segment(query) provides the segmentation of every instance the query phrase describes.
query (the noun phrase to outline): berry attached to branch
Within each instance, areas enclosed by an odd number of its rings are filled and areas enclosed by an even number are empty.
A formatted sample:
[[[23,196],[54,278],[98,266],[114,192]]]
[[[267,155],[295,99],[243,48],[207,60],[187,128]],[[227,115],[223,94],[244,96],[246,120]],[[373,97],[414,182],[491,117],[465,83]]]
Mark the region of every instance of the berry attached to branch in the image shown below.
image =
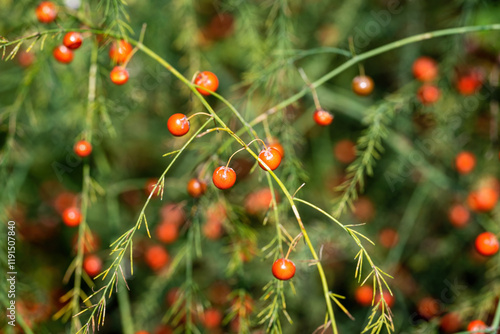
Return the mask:
[[[76,154],[80,157],[86,157],[90,155],[92,151],[92,145],[88,142],[85,140],[80,140],[75,144],[74,149],[75,154]]]
[[[117,85],[121,85],[125,84],[128,80],[129,78],[129,74],[127,70],[127,69],[122,66],[115,66],[111,72],[110,73],[110,78],[113,83]]]
[[[39,22],[47,24],[52,22],[56,19],[58,10],[56,5],[52,2],[48,1],[44,1],[40,3],[36,9],[36,15]]]
[[[280,153],[276,148],[272,147],[268,147],[267,149],[262,150],[259,154],[259,159],[263,161],[269,168],[270,170],[274,170],[280,165],[282,158],[281,154]],[[265,166],[260,162],[259,161],[259,165],[263,170],[267,170]]]
[[[82,44],[83,40],[81,33],[77,32],[69,32],[67,33],[66,33],[63,39],[63,44],[68,48],[72,50],[78,49]]]
[[[172,135],[177,136],[182,136],[186,134],[189,130],[190,128],[190,123],[186,115],[180,113],[176,113],[171,116],[168,120],[167,125],[168,129]]]
[[[221,166],[217,168],[216,168],[213,174],[213,182],[216,187],[222,190],[228,189],[232,187],[235,183],[236,179],[236,175],[235,171],[231,168],[226,166]]]
[[[68,64],[71,63],[74,57],[73,51],[68,48],[64,45],[58,45],[53,51],[53,55],[55,59],[59,62],[64,64]]]
[[[370,95],[374,88],[374,83],[371,77],[364,75],[355,76],[352,82],[352,89],[357,95],[361,96],[365,96]]]
[[[214,73],[208,71],[204,71],[199,73],[196,77],[194,81],[194,84],[201,87],[196,87],[197,91],[201,94],[207,96],[211,95],[211,93],[216,91],[219,85],[219,81],[217,77]]]
[[[327,126],[331,124],[334,118],[334,117],[330,112],[323,110],[316,110],[314,113],[313,118],[316,123],[321,126]]]
[[[277,260],[273,264],[272,268],[272,272],[275,278],[279,279],[280,280],[288,280],[294,277],[296,270],[295,264],[292,261],[285,258],[281,258]]]

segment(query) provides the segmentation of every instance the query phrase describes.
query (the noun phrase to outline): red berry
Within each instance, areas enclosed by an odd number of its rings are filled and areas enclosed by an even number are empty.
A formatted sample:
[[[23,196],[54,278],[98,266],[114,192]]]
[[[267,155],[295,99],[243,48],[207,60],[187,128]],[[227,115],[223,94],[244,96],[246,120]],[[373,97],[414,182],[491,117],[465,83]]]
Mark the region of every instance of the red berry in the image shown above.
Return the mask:
[[[64,211],[62,215],[63,220],[64,224],[65,224],[70,227],[74,227],[79,225],[81,221],[81,214],[79,209],[75,207],[72,207],[65,210]]]
[[[364,96],[370,95],[374,88],[374,83],[371,77],[365,75],[355,76],[352,82],[352,88],[353,90],[357,95]]]
[[[129,74],[126,68],[125,68],[121,66],[115,66],[110,73],[110,78],[113,83],[117,85],[121,85],[125,84],[128,80],[129,78]]]
[[[246,212],[252,215],[256,215],[260,213],[264,213],[268,211],[271,205],[272,201],[272,194],[269,188],[263,188],[265,189],[258,190],[250,193],[245,199],[245,208]],[[276,201],[278,201],[277,194],[275,194]]]
[[[83,39],[82,35],[78,32],[69,32],[67,33],[66,33],[63,39],[63,44],[68,48],[74,50],[74,49],[78,49],[81,45],[83,41]]]
[[[385,301],[387,305],[387,306],[391,308],[394,304],[394,297],[387,291],[383,291],[383,295],[382,297]],[[376,304],[381,300],[380,295],[377,291],[375,298],[375,302]]]
[[[153,179],[148,179],[145,185],[145,193],[148,197],[154,190],[153,198],[155,196],[160,196],[161,192],[161,183],[160,185],[159,183],[157,187],[158,179],[151,178]]]
[[[463,228],[468,222],[470,218],[470,213],[464,205],[460,204],[454,204],[449,210],[448,214],[448,218],[452,225],[456,227],[457,228]]]
[[[295,274],[296,268],[294,263],[290,260],[283,258],[279,258],[281,259],[276,260],[273,265],[272,268],[272,272],[275,278],[279,279],[280,280],[288,280],[292,278]]]
[[[484,212],[490,211],[496,206],[498,199],[498,192],[494,189],[487,187],[483,187],[475,191],[470,191],[467,201],[470,208],[475,211]]]
[[[44,23],[50,23],[54,21],[57,16],[58,9],[54,3],[49,1],[44,1],[40,3],[36,9],[36,15],[39,22]]]
[[[423,317],[427,319],[430,319],[439,314],[440,308],[438,301],[431,297],[424,297],[424,298],[420,300],[417,306],[418,313]]]
[[[340,141],[335,145],[334,150],[335,157],[341,162],[345,164],[348,164],[355,160],[357,152],[355,143],[350,140],[346,139]]]
[[[156,231],[156,235],[158,240],[166,244],[169,244],[175,242],[178,238],[179,233],[178,230],[178,225],[177,225],[173,223],[166,222],[162,222],[157,226]]]
[[[471,95],[477,92],[477,91],[482,85],[482,83],[480,77],[476,74],[469,74],[469,75],[461,77],[457,80],[456,87],[460,94],[467,96],[467,95]]]
[[[167,124],[168,129],[172,135],[177,136],[182,136],[186,134],[189,130],[190,128],[190,123],[185,114],[177,113],[169,117]]]
[[[457,171],[461,174],[467,174],[471,172],[474,168],[476,163],[476,159],[474,154],[470,152],[464,151],[462,151],[457,155],[455,160],[455,164]]]
[[[439,88],[433,85],[427,84],[425,84],[418,90],[417,95],[418,98],[423,105],[429,105],[434,103],[438,101],[440,97],[440,92]]]
[[[326,126],[332,123],[334,117],[330,112],[323,110],[316,110],[314,113],[313,118],[316,123],[321,126]]]
[[[205,193],[206,189],[206,183],[195,178],[193,178],[188,182],[187,189],[188,194],[192,197],[196,198],[200,197]]]
[[[178,226],[181,226],[186,220],[186,216],[182,205],[178,204],[170,203],[169,204],[165,204],[160,210],[160,214],[163,223],[172,223]]]
[[[78,156],[82,157],[86,157],[90,155],[92,151],[92,145],[88,142],[84,140],[81,140],[77,142],[74,147],[74,151]]]
[[[269,147],[266,149],[262,150],[259,154],[259,159],[263,161],[269,168],[270,170],[274,170],[280,165],[282,158],[282,157],[278,150],[273,147]],[[259,161],[259,165],[262,169],[267,170],[265,166],[260,162]]]
[[[486,330],[487,328],[486,324],[483,321],[479,320],[474,320],[470,322],[467,327],[467,330],[470,331]],[[477,332],[474,334],[486,334],[483,332]]]
[[[499,249],[499,242],[497,238],[493,233],[489,232],[484,232],[480,234],[476,237],[475,243],[475,247],[477,251],[481,254],[485,256],[491,256],[497,253]]]
[[[162,246],[156,245],[147,249],[145,256],[146,258],[146,262],[152,270],[157,271],[161,269],[166,266],[169,261],[169,255],[165,249]]]
[[[213,182],[216,187],[223,190],[231,188],[234,184],[236,180],[236,174],[233,169],[225,166],[221,166],[217,168],[216,168],[213,174]]]
[[[222,312],[217,309],[213,308],[209,308],[204,311],[204,312],[201,317],[201,320],[205,328],[210,329],[215,329],[219,327],[222,321],[223,317]]]
[[[92,278],[96,276],[101,272],[102,268],[102,261],[98,256],[94,255],[90,255],[86,256],[83,262],[83,268],[88,275]]]
[[[440,325],[441,328],[444,333],[455,333],[460,330],[461,326],[461,319],[459,315],[457,313],[451,312],[452,313],[448,313],[441,318]]]
[[[135,334],[151,334],[149,332],[144,330],[140,330],[140,331],[135,332]]]
[[[119,64],[124,63],[128,59],[131,54],[133,49],[132,47],[127,41],[123,40],[117,40],[119,41],[114,41],[111,46],[109,52],[109,56],[111,60],[115,63]]]
[[[285,155],[285,154],[283,146],[276,140],[275,139],[271,140],[267,147],[271,147],[277,150],[280,154],[283,159]],[[499,155],[500,157],[500,154]]]
[[[358,304],[362,306],[369,306],[372,304],[373,296],[373,288],[369,286],[361,286],[356,289],[355,294],[355,298]]]
[[[35,55],[31,52],[26,52],[28,51],[21,50],[18,54],[17,58],[19,65],[25,68],[29,67],[35,60]]]
[[[207,96],[216,91],[219,85],[219,82],[217,77],[214,73],[207,71],[203,71],[198,74],[195,79],[194,81],[194,85],[201,86],[196,88],[200,94]]]
[[[427,57],[419,57],[413,64],[412,70],[414,75],[417,80],[425,82],[434,80],[437,76],[438,70],[436,61],[431,58]]]
[[[386,229],[382,229],[379,233],[379,239],[381,244],[386,248],[392,248],[396,246],[399,240],[399,236],[397,231],[391,228],[384,228]]]
[[[60,45],[53,50],[53,55],[56,60],[61,63],[66,64],[70,63],[73,59],[74,55],[72,50],[63,45]]]

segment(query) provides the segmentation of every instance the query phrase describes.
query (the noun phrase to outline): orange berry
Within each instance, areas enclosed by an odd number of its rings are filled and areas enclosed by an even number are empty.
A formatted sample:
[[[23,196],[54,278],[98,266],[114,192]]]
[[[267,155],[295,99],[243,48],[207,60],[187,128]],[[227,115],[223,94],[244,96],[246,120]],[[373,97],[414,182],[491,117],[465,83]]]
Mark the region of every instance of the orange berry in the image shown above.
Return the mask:
[[[54,21],[56,19],[58,10],[57,6],[52,2],[48,1],[44,1],[40,3],[36,9],[36,15],[39,22],[44,23],[50,23]]]
[[[474,168],[476,164],[476,158],[474,154],[470,152],[466,151],[462,151],[456,156],[455,160],[455,164],[457,171],[461,174],[467,174],[471,172]]]
[[[175,224],[166,222],[167,223],[161,223],[157,226],[156,231],[156,236],[158,240],[164,243],[169,244],[175,242],[178,238],[179,233],[178,228],[179,227]]]
[[[479,320],[472,320],[468,325],[467,330],[470,331],[475,331],[488,329],[485,323],[483,321]],[[483,332],[477,332],[474,334],[486,334]]]
[[[448,214],[448,218],[452,225],[456,227],[457,228],[463,228],[468,222],[470,218],[470,213],[464,205],[460,204],[455,204],[449,209]]]
[[[334,153],[337,160],[345,164],[348,164],[355,160],[357,152],[355,143],[353,141],[346,139],[342,140],[341,140],[335,145],[334,149]]]
[[[452,313],[448,313],[441,318],[440,322],[440,326],[443,332],[448,333],[455,333],[460,330],[461,326],[461,319],[459,315],[457,313],[451,312]]]
[[[334,117],[330,112],[323,110],[316,110],[313,115],[313,118],[316,123],[321,126],[327,126],[333,122]]]
[[[75,207],[71,207],[63,211],[62,215],[64,224],[65,224],[70,227],[74,227],[79,225],[81,221],[81,214],[79,209]]]
[[[83,263],[83,268],[88,275],[92,278],[96,276],[101,272],[102,268],[102,260],[97,256],[92,254],[85,257]]]
[[[158,245],[154,245],[147,249],[145,256],[146,258],[146,262],[152,270],[157,271],[165,267],[168,263],[170,258],[168,253],[163,247]]]
[[[81,157],[86,157],[90,155],[92,151],[92,145],[88,142],[84,140],[79,140],[74,146],[74,153]]]
[[[188,194],[192,197],[197,198],[201,197],[206,191],[207,186],[205,182],[198,180],[200,179],[193,178],[188,182],[187,189]]]
[[[441,93],[439,88],[433,85],[429,84],[424,84],[424,85],[420,87],[417,93],[417,97],[423,105],[430,105],[438,101],[440,97]]]
[[[277,150],[280,154],[283,159],[285,155],[285,152],[283,146],[276,140],[272,140],[268,145],[269,148],[273,148]]]
[[[498,192],[491,188],[487,187],[483,187],[475,191],[470,192],[467,200],[470,208],[475,211],[484,212],[490,211],[496,206],[498,199]]]
[[[389,307],[391,308],[394,304],[395,301],[393,296],[387,291],[383,291],[383,295],[382,297],[385,301],[388,306]],[[381,300],[380,295],[381,294],[377,293],[376,292],[375,301],[376,304]]]
[[[207,96],[211,95],[211,92],[215,92],[217,89],[219,85],[219,81],[217,77],[214,73],[208,71],[204,71],[199,73],[196,77],[194,81],[194,84],[199,86],[201,87],[196,87],[197,91],[201,94]]]
[[[63,44],[68,48],[72,50],[78,49],[81,45],[83,41],[83,38],[80,32],[69,32],[67,33],[66,33],[63,39]]]
[[[384,228],[386,229],[382,229],[379,233],[379,238],[380,242],[384,247],[388,248],[392,248],[397,245],[399,238],[398,232],[395,230],[391,228]]]
[[[115,63],[120,64],[124,63],[128,59],[131,54],[133,49],[132,47],[127,41],[123,40],[117,40],[119,41],[114,41],[111,45],[109,52],[109,56],[111,60]]]
[[[422,299],[418,303],[417,307],[418,313],[423,317],[427,319],[430,319],[439,314],[440,308],[438,301],[431,297],[426,297]]]
[[[352,89],[357,95],[361,96],[365,96],[370,95],[374,88],[374,83],[371,77],[365,75],[355,76],[352,82]]]
[[[369,286],[361,286],[356,289],[355,294],[355,299],[357,303],[364,307],[372,305],[373,295],[373,288]]]
[[[54,47],[53,54],[54,58],[59,62],[64,64],[68,64],[71,63],[74,57],[73,51],[63,45],[60,45],[55,48]]]
[[[201,316],[201,321],[206,329],[213,329],[218,328],[221,324],[223,317],[222,313],[218,309],[212,308],[207,308]]]
[[[497,253],[499,249],[499,242],[497,238],[494,233],[488,232],[484,232],[480,234],[476,237],[475,243],[475,247],[478,252],[482,255],[487,256],[491,256]]]
[[[413,63],[412,70],[414,75],[417,80],[422,81],[432,81],[437,77],[438,73],[438,69],[437,64],[435,60],[429,57],[420,57]]]
[[[121,66],[115,66],[110,73],[110,78],[113,83],[117,85],[122,85],[128,82],[129,76],[127,69]]]

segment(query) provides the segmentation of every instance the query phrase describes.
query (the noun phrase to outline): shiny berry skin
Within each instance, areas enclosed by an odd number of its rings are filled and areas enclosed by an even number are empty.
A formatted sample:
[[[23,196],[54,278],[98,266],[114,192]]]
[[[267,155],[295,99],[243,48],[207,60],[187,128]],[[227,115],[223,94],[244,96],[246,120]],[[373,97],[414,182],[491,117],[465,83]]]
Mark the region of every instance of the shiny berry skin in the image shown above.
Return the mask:
[[[417,97],[422,104],[425,105],[430,105],[438,101],[440,97],[441,94],[439,88],[433,85],[427,84],[426,84],[419,88],[419,89],[417,93]]]
[[[489,232],[484,232],[477,236],[477,237],[475,241],[475,247],[478,252],[482,255],[487,256],[491,256],[497,253],[499,249],[499,242],[497,238],[493,233]]]
[[[236,179],[236,174],[234,170],[232,168],[224,166],[219,166],[221,167],[216,168],[213,174],[213,182],[216,187],[222,190],[228,189],[232,187],[235,183]]]
[[[313,118],[316,123],[321,126],[327,126],[332,123],[334,117],[330,112],[323,110],[316,110],[314,113]]]
[[[72,50],[78,49],[81,45],[83,41],[83,39],[82,35],[78,32],[70,32],[66,33],[63,39],[63,44],[68,48]]]
[[[295,274],[296,270],[295,264],[290,260],[284,258],[280,258],[273,263],[272,270],[274,277],[280,280],[288,280],[292,278]]]
[[[88,275],[92,278],[96,276],[101,272],[102,268],[102,261],[98,256],[94,255],[89,255],[84,258],[83,264],[83,268]]]
[[[66,64],[71,63],[74,57],[73,51],[63,45],[60,45],[53,50],[53,55],[56,60],[61,63]]]
[[[438,73],[438,69],[436,61],[434,59],[427,57],[419,57],[413,64],[412,70],[414,75],[416,79],[423,82],[432,81],[437,77]]]
[[[70,227],[74,227],[79,225],[81,221],[81,214],[79,209],[75,207],[72,207],[65,210],[64,211],[62,215],[63,220],[64,224]]]
[[[44,1],[40,3],[36,9],[36,15],[39,22],[44,23],[50,23],[54,21],[57,16],[57,14],[58,10],[56,5],[52,2],[48,1]]]
[[[117,85],[121,85],[125,84],[128,80],[129,78],[129,74],[126,68],[125,68],[121,66],[115,66],[110,73],[110,78],[113,83]]]
[[[217,77],[214,73],[207,71],[203,71],[197,75],[194,81],[194,84],[199,86],[201,86],[196,88],[200,94],[207,96],[211,95],[211,92],[215,92],[217,89],[219,85],[219,81]]]
[[[88,142],[84,140],[79,140],[74,146],[74,153],[81,157],[86,157],[90,155],[92,151],[92,145]]]
[[[467,327],[467,331],[475,331],[488,329],[485,323],[483,321],[479,320],[474,320],[470,322]],[[486,334],[483,332],[477,332],[474,334]]]
[[[167,125],[168,129],[172,135],[177,136],[182,136],[186,134],[189,130],[190,128],[190,123],[185,114],[177,113],[172,115],[171,115],[168,120]]]
[[[127,41],[123,40],[117,40],[119,41],[114,41],[111,45],[109,52],[109,56],[111,60],[115,63],[120,64],[125,62],[128,58],[132,52],[133,48],[132,47]]]
[[[276,140],[272,140],[268,145],[268,147],[271,147],[277,150],[280,154],[283,159],[285,155],[285,152],[283,146]]]
[[[365,96],[370,95],[374,88],[374,83],[371,77],[365,75],[355,76],[352,82],[352,89],[357,95],[361,96]]]
[[[188,194],[192,197],[197,198],[202,196],[206,191],[206,187],[207,187],[206,183],[195,178],[193,178],[188,182],[187,189]]]
[[[355,298],[356,302],[362,306],[369,306],[372,304],[373,296],[373,288],[369,286],[361,286],[356,289],[355,294]]]
[[[280,165],[282,158],[282,157],[278,150],[273,147],[267,147],[269,148],[265,149],[260,152],[258,157],[268,166],[270,170],[274,170]],[[260,162],[259,161],[259,165],[262,169],[267,170],[265,166]]]
[[[157,271],[161,269],[166,266],[169,261],[170,257],[168,253],[162,246],[156,245],[147,249],[145,256],[146,262],[151,269],[155,271]]]
[[[474,154],[470,152],[464,151],[462,151],[457,155],[455,160],[455,164],[457,171],[461,174],[467,174],[471,172],[474,168],[476,164],[476,158]]]

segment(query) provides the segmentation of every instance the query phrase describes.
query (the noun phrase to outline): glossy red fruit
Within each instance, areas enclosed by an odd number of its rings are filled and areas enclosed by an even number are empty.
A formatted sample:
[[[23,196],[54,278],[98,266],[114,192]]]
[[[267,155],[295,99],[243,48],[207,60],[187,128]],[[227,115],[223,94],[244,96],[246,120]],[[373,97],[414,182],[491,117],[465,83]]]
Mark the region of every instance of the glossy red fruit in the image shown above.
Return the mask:
[[[313,118],[316,123],[321,126],[327,126],[333,122],[334,117],[330,112],[323,110],[316,110],[313,115]]]
[[[56,5],[52,2],[48,1],[44,1],[40,3],[36,9],[36,15],[39,22],[44,23],[50,23],[54,21],[56,19],[58,10]]]
[[[485,256],[491,256],[497,253],[499,249],[499,242],[497,238],[494,233],[488,232],[484,232],[480,234],[476,237],[475,243],[475,247],[477,251],[481,254]]]
[[[278,150],[273,147],[269,147],[266,149],[262,150],[259,154],[259,159],[263,161],[269,168],[269,169],[274,170],[280,165],[282,158],[282,157]],[[265,166],[260,162],[259,161],[259,165],[263,170],[267,170]]]
[[[272,270],[274,277],[280,280],[288,280],[292,278],[295,274],[296,270],[295,264],[290,260],[284,258],[280,258],[273,263]]]
[[[275,139],[272,139],[268,145],[268,147],[272,147],[277,150],[280,154],[283,159],[285,155],[285,152],[283,146]]]
[[[373,295],[373,288],[369,286],[361,286],[356,289],[355,294],[355,299],[357,303],[364,307],[372,305]]]
[[[156,236],[158,240],[166,244],[169,244],[175,242],[178,238],[179,232],[179,228],[177,224],[166,222],[161,222],[157,227],[155,233],[156,231]]]
[[[479,320],[473,320],[468,324],[467,329],[469,331],[473,331],[486,330],[487,328],[487,326],[483,321]],[[483,332],[477,332],[474,334],[486,334]]]
[[[217,77],[214,73],[208,71],[204,71],[199,73],[196,77],[194,81],[194,84],[199,86],[201,86],[196,88],[200,94],[207,96],[216,91],[219,85],[219,81]]]
[[[65,224],[70,227],[74,227],[79,225],[81,221],[81,214],[79,209],[75,207],[72,207],[65,210],[64,211],[62,215],[63,220],[64,224]]]
[[[425,82],[434,80],[438,74],[438,69],[436,61],[434,59],[427,57],[419,57],[413,64],[412,70],[414,75],[417,80]]]
[[[53,55],[56,60],[61,63],[66,64],[71,63],[74,57],[73,51],[63,45],[61,45],[56,47],[53,51]]]
[[[467,174],[471,172],[474,168],[476,164],[476,158],[474,154],[470,152],[466,151],[462,151],[456,156],[455,160],[455,164],[457,171],[461,174]]]
[[[426,84],[419,88],[419,89],[417,93],[417,97],[423,105],[430,105],[438,101],[440,97],[440,92],[439,88],[433,85],[427,84]]]
[[[464,205],[460,204],[455,204],[449,209],[448,214],[448,218],[452,225],[456,227],[457,228],[462,228],[467,225],[468,222],[470,218],[470,213]]]
[[[231,188],[234,184],[236,180],[236,174],[233,169],[225,166],[221,166],[217,168],[216,168],[213,174],[213,182],[216,187],[223,190]]]
[[[468,204],[471,209],[475,211],[482,212],[487,212],[492,210],[496,205],[498,201],[498,193],[495,189],[488,187],[483,187],[475,191],[471,191],[467,199]]]
[[[79,140],[74,146],[74,153],[81,157],[86,157],[90,155],[92,151],[92,145],[88,142],[84,140]]]
[[[203,313],[201,317],[201,321],[205,328],[210,329],[214,329],[218,328],[221,324],[223,317],[222,312],[217,309],[213,308],[207,308]]]
[[[355,76],[352,82],[352,89],[357,95],[364,96],[370,95],[374,88],[374,83],[371,77],[365,75]]]
[[[69,32],[67,33],[66,33],[63,39],[63,44],[68,48],[72,50],[78,49],[82,44],[83,40],[81,33],[77,32]]]
[[[117,85],[121,85],[125,84],[128,80],[129,78],[129,74],[127,69],[121,66],[115,66],[110,73],[110,78],[113,83]]]
[[[83,268],[88,275],[92,278],[96,276],[101,272],[102,268],[102,260],[97,256],[92,254],[85,257],[83,263]]]
[[[111,45],[109,52],[109,56],[111,60],[115,63],[120,64],[124,63],[128,59],[131,54],[133,49],[132,47],[127,41],[123,40],[117,40],[119,41],[114,41]]]
[[[168,129],[172,135],[177,136],[182,136],[186,134],[189,130],[190,128],[190,123],[185,114],[177,113],[169,117],[167,124]]]
[[[149,247],[146,252],[145,257],[146,262],[151,269],[155,271],[157,271],[165,267],[168,263],[170,258],[168,252],[161,246],[157,245]]]
[[[205,182],[198,180],[200,179],[193,178],[188,182],[187,189],[188,194],[192,197],[197,198],[201,197],[206,191],[207,186]]]

